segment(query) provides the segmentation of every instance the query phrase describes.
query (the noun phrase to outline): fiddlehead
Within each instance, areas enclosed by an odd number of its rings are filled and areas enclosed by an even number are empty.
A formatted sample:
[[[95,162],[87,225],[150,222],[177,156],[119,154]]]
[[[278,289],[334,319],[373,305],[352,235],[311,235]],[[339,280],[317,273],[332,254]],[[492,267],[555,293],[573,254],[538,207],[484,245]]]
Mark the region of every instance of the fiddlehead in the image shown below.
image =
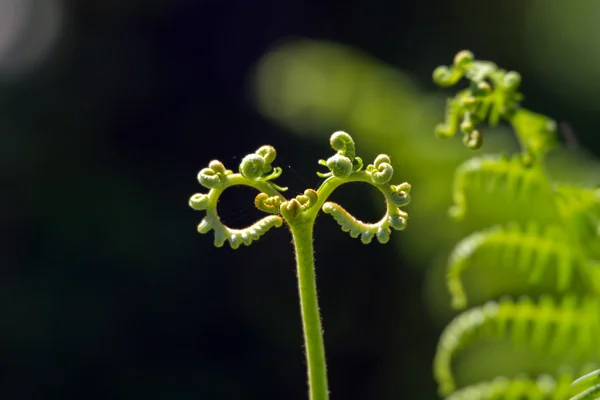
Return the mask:
[[[367,171],[371,173],[372,182],[375,184],[380,184],[380,185],[388,183],[391,179],[394,171],[389,156],[382,154],[375,159],[373,164],[367,167]]]
[[[279,177],[283,170],[279,167],[272,168],[271,163],[275,160],[276,152],[272,146],[264,145],[259,148],[255,153],[245,156],[240,163],[239,170],[240,174],[251,180],[269,181]],[[282,188],[272,183],[270,185],[278,190],[283,191],[287,190],[287,188]]]
[[[454,136],[459,129],[464,135],[463,140],[466,146],[474,150],[481,146],[483,138],[477,126],[487,120],[490,125],[495,126],[501,118],[509,119],[516,110],[522,97],[518,90],[521,80],[520,75],[513,71],[508,72],[487,61],[477,61],[470,51],[461,51],[456,55],[452,66],[439,66],[433,73],[434,82],[443,87],[451,87],[464,77],[470,81],[470,87],[460,92],[453,98],[448,100],[446,111],[446,122],[436,127],[436,135],[441,138],[448,138]]]
[[[256,208],[262,211],[267,213],[278,214],[280,211],[280,207],[284,200],[281,196],[270,196],[265,193],[259,193],[255,198],[254,204]]]
[[[557,129],[554,121],[542,115],[536,114],[519,107],[522,96],[518,91],[521,79],[518,73],[501,69],[494,63],[475,60],[472,53],[462,50],[456,56],[452,67],[440,66],[433,72],[433,79],[439,86],[446,87],[452,86],[464,77],[471,82],[468,88],[460,92],[453,98],[448,100],[446,110],[446,121],[436,127],[436,135],[441,138],[453,137],[459,129],[464,134],[463,141],[468,148],[476,149],[481,146],[483,139],[479,126],[486,121],[491,126],[497,125],[502,118],[514,126],[523,150],[524,161],[529,164],[533,158],[543,156],[546,152],[557,145]]]
[[[330,146],[338,152],[327,160],[319,160],[319,164],[329,167],[330,173],[317,173],[321,177],[326,177],[333,176],[345,178],[349,176],[353,173],[361,170],[363,166],[362,159],[355,154],[355,145],[351,136],[345,132],[341,131],[333,133],[330,139]]]
[[[257,196],[256,205],[260,210],[273,213],[268,205],[275,204],[284,197],[278,191],[286,189],[280,187],[269,181],[281,175],[281,169],[277,166],[274,170],[271,165],[275,158],[275,149],[270,146],[263,146],[254,153],[243,158],[239,168],[240,173],[236,174],[226,169],[220,161],[214,160],[209,163],[209,167],[202,169],[198,175],[199,183],[210,190],[208,194],[194,194],[189,201],[189,205],[194,209],[200,211],[206,210],[206,215],[198,226],[198,232],[204,234],[214,230],[214,243],[216,247],[221,247],[227,240],[233,249],[237,249],[242,244],[247,246],[259,238],[272,228],[282,226],[283,220],[277,215],[266,216],[246,228],[240,229],[229,228],[221,222],[217,212],[217,204],[220,197],[227,188],[238,185],[243,185],[252,187],[262,192]],[[271,196],[271,201],[265,198]]]
[[[319,164],[327,166],[330,170],[329,174],[318,173],[319,176],[328,178],[317,191],[318,196],[323,212],[332,216],[345,232],[349,232],[351,237],[356,238],[360,236],[362,243],[369,244],[375,236],[380,243],[388,242],[392,229],[403,230],[407,224],[408,214],[399,209],[410,202],[410,184],[389,185],[394,173],[390,157],[384,154],[377,156],[372,164],[370,164],[363,170],[363,159],[356,157],[354,141],[346,132],[337,132],[332,135],[330,143],[331,147],[338,152],[326,161],[320,159]],[[348,182],[365,182],[374,186],[382,193],[386,201],[386,213],[377,223],[367,223],[359,220],[338,204],[333,202],[325,202],[326,198],[340,185]]]
[[[227,183],[227,177],[233,173],[231,170],[226,170],[224,166],[219,160],[214,160],[209,163],[209,167],[201,170],[198,175],[198,180],[200,184],[206,188],[210,189],[223,188]]]
[[[354,141],[350,135],[339,130],[330,137],[330,145],[337,152],[326,161],[319,159],[319,164],[329,167],[329,173],[318,173],[319,176],[327,178],[318,190],[310,189],[290,200],[286,200],[279,192],[287,189],[276,185],[271,181],[281,175],[281,168],[271,166],[276,157],[276,150],[271,146],[265,145],[242,159],[237,175],[225,168],[222,163],[216,160],[211,161],[208,168],[202,169],[198,175],[199,182],[211,191],[207,194],[194,194],[189,201],[189,205],[196,210],[206,210],[207,214],[198,227],[199,233],[215,232],[215,245],[221,247],[228,240],[233,249],[242,244],[248,245],[273,227],[281,226],[284,219],[288,222],[299,220],[314,221],[320,209],[331,216],[353,237],[361,236],[363,243],[369,243],[374,236],[382,243],[388,242],[391,229],[402,230],[406,227],[408,214],[399,209],[410,202],[410,184],[389,185],[394,172],[389,155],[379,155],[364,171],[362,158],[356,156]],[[325,202],[328,196],[340,185],[349,182],[366,182],[378,188],[386,200],[387,212],[380,221],[375,223],[365,223],[357,219],[336,203]],[[221,194],[228,188],[236,185],[244,185],[253,187],[261,192],[255,197],[254,203],[257,209],[273,215],[265,217],[254,224],[244,229],[233,229],[226,226],[220,221],[216,211],[216,205]]]

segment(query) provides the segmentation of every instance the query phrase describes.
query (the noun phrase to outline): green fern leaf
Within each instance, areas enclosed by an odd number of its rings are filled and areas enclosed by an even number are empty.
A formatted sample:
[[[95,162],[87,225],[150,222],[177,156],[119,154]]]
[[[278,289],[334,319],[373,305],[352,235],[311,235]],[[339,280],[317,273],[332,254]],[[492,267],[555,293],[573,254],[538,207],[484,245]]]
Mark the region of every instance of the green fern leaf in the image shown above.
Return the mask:
[[[525,297],[516,302],[510,299],[504,299],[498,302],[489,302],[483,306],[475,307],[457,316],[446,328],[440,338],[434,362],[434,373],[442,395],[447,395],[455,390],[456,386],[451,367],[452,361],[463,348],[484,337],[510,338],[513,343],[549,354],[561,355],[567,353],[586,362],[593,355],[600,355],[600,308],[596,298],[587,298],[579,301],[573,296],[565,296],[558,305],[551,297],[542,296],[537,304]]]
[[[476,232],[465,238],[457,245],[451,254],[447,276],[447,282],[449,290],[452,296],[453,306],[460,309],[465,307],[467,302],[466,296],[460,276],[468,269],[478,266],[485,266],[500,269],[515,268],[527,274],[530,284],[536,284],[551,270],[556,273],[556,289],[561,292],[566,290],[572,286],[574,275],[579,275],[579,282],[587,286],[588,290],[595,291],[596,271],[588,261],[569,240],[565,237],[563,229],[556,225],[549,225],[543,228],[530,221],[523,229],[518,223],[510,223],[505,226],[498,225],[480,232]]]
[[[511,378],[503,376],[499,376],[489,381],[480,382],[467,386],[456,391],[447,397],[446,400],[552,400],[565,399],[576,394],[577,390],[571,383],[575,375],[572,367],[562,367],[557,373],[551,374],[542,374],[534,378],[524,374]],[[598,366],[595,364],[587,364],[582,369],[582,374]]]
[[[516,220],[523,221],[534,219],[541,222],[550,223],[556,219],[557,214],[553,201],[553,190],[541,166],[537,163],[526,168],[520,156],[515,156],[511,158],[501,155],[485,155],[470,159],[459,166],[455,174],[453,193],[454,205],[451,210],[451,215],[460,221],[468,214],[476,221],[483,226]],[[493,212],[489,207],[493,204]]]
[[[528,110],[521,108],[515,112],[511,118],[511,122],[516,132],[517,136],[524,150],[530,152],[532,156],[539,158],[543,157],[545,153],[558,146],[558,138],[556,124],[554,121],[540,114],[534,113]]]
[[[600,376],[600,369],[588,373],[580,377],[573,382],[572,385],[575,388],[579,387],[583,383],[588,385],[592,384],[592,386],[587,387],[585,390],[581,391],[575,396],[569,400],[597,400],[600,395],[600,384],[598,383]]]
[[[575,396],[570,399],[571,400],[598,400],[600,397],[600,384],[598,384],[587,389]]]
[[[448,138],[460,131],[468,148],[477,149],[482,143],[481,129],[485,122],[494,127],[502,118],[511,124],[521,145],[521,152],[509,158],[505,156],[480,156],[466,161],[456,170],[453,189],[454,204],[449,213],[456,219],[464,221],[462,228],[472,233],[457,245],[450,257],[447,282],[455,308],[465,308],[467,300],[463,283],[464,273],[474,268],[487,268],[498,272],[485,283],[477,280],[478,287],[468,285],[474,298],[478,291],[491,298],[489,290],[516,293],[544,293],[537,301],[524,297],[516,301],[506,299],[476,307],[457,316],[442,333],[434,363],[434,372],[442,395],[450,395],[449,400],[503,399],[508,400],[567,400],[600,400],[600,370],[584,376],[570,385],[574,375],[569,371],[532,378],[522,375],[512,378],[501,377],[465,387],[457,391],[451,364],[462,349],[481,339],[495,338],[504,346],[508,338],[515,346],[532,353],[527,359],[547,372],[548,365],[570,363],[576,365],[600,358],[600,189],[553,182],[545,166],[547,153],[559,146],[556,123],[547,117],[522,108],[519,103],[523,99],[518,90],[522,79],[518,73],[501,69],[494,63],[476,60],[471,52],[465,50],[457,54],[452,65],[438,67],[433,74],[434,82],[443,87],[452,86],[464,77],[470,81],[470,86],[448,101],[446,121],[435,128],[437,137]],[[548,292],[555,292],[549,284],[556,286],[555,300]],[[563,170],[579,164],[579,159]]]
[[[600,260],[600,189],[596,188],[574,186],[563,184],[556,184],[556,202],[559,213],[569,228],[572,235],[576,237],[583,251],[588,257],[596,260]]]

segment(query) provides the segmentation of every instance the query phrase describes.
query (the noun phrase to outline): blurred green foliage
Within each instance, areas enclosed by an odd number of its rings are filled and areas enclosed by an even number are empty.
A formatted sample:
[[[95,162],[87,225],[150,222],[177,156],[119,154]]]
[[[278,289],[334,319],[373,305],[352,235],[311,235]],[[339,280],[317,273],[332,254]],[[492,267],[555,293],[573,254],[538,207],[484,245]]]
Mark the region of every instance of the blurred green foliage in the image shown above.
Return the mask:
[[[587,373],[597,364],[600,332],[599,304],[600,298],[600,189],[597,185],[586,185],[554,180],[546,171],[545,156],[558,147],[556,122],[520,107],[511,99],[521,80],[510,79],[512,84],[506,84],[506,77],[518,74],[499,69],[495,64],[474,60],[471,52],[458,52],[451,67],[439,67],[434,73],[434,81],[443,86],[455,85],[463,76],[470,81],[470,86],[448,102],[447,115],[451,127],[461,125],[468,147],[471,141],[468,135],[477,128],[472,125],[485,121],[489,102],[502,111],[498,114],[512,126],[521,145],[521,151],[509,157],[505,155],[485,155],[472,158],[458,167],[454,182],[452,215],[459,221],[470,220],[477,230],[458,243],[450,257],[447,280],[454,307],[458,309],[466,308],[468,295],[463,286],[463,275],[474,268],[484,267],[490,270],[483,279],[494,279],[495,275],[504,274],[515,278],[515,284],[504,287],[500,293],[484,293],[485,305],[472,307],[455,318],[442,333],[434,363],[434,371],[442,395],[455,399],[488,399],[508,396],[527,399],[558,398],[576,395],[576,390],[563,384],[573,377],[573,370]],[[487,371],[491,377],[483,378],[481,369],[472,372],[463,368],[463,374],[478,379],[477,384],[467,384],[457,390],[453,363],[470,345],[492,339],[507,340],[528,351],[518,356],[512,355],[509,370]],[[494,301],[500,294],[521,296],[518,301],[507,298]],[[487,365],[497,369],[496,357],[492,359],[486,354]],[[473,206],[500,212],[473,212]],[[526,374],[539,375],[537,379],[529,379]],[[478,353],[486,353],[486,348],[480,348]]]
[[[523,150],[522,155],[505,156],[515,152],[517,144],[504,126],[487,132],[484,152],[499,155],[468,158],[470,154],[456,142],[442,143],[433,138],[433,133],[442,103],[438,97],[427,94],[406,75],[358,51],[336,43],[305,40],[291,40],[276,46],[257,66],[253,84],[257,107],[266,117],[298,134],[314,136],[344,127],[373,151],[383,146],[397,167],[413,184],[416,201],[410,206],[409,234],[397,240],[403,254],[408,254],[413,266],[430,265],[427,300],[433,315],[441,322],[447,318],[445,288],[440,284],[448,249],[466,234],[473,233],[456,247],[454,258],[459,254],[464,265],[459,271],[461,289],[452,292],[459,305],[464,303],[457,297],[467,293],[471,304],[480,304],[503,295],[528,296],[535,299],[552,294],[559,300],[566,289],[583,295],[596,292],[595,258],[598,241],[597,190],[587,185],[598,182],[600,163],[582,149],[556,148],[556,124],[548,125],[544,117],[523,110],[499,113],[513,124]],[[471,386],[451,398],[495,398],[508,391],[534,396],[540,385],[526,381],[518,373],[553,374],[570,361],[577,370],[564,370],[539,393],[550,396],[571,393],[569,379],[590,368],[589,362],[595,360],[593,342],[581,342],[577,351],[569,346],[558,348],[558,354],[544,356],[513,345],[501,335],[496,341],[484,340],[462,356],[455,372],[461,386],[502,376],[512,377],[494,386]],[[436,362],[436,371],[448,346],[459,349],[485,333],[450,330],[443,336]],[[507,311],[505,319],[534,324],[523,333],[541,324],[532,313],[519,316],[518,311]],[[549,312],[555,315],[577,315],[576,303]],[[531,264],[515,257],[524,252],[530,240],[538,241],[531,249]],[[465,330],[477,320],[469,314],[455,321]],[[580,327],[585,334],[596,335],[595,314],[590,313],[592,328]],[[446,212],[453,201],[452,215],[460,217],[460,224],[451,223]],[[494,231],[478,231],[500,223]],[[449,350],[448,369],[455,350]],[[452,290],[459,281],[450,280]],[[575,324],[565,316],[564,324]],[[534,306],[528,303],[515,310]],[[498,317],[494,314],[489,317],[492,322]],[[540,132],[551,129],[552,135]],[[579,336],[576,326],[572,335]],[[554,246],[565,246],[565,252]]]
[[[292,40],[276,46],[257,66],[253,85],[257,106],[263,114],[291,131],[306,137],[325,136],[333,130],[343,127],[355,136],[359,145],[364,146],[372,153],[383,150],[390,155],[396,169],[405,176],[407,181],[414,182],[414,193],[421,201],[411,204],[410,233],[396,240],[403,254],[407,254],[414,268],[432,264],[443,265],[444,252],[461,237],[462,232],[459,226],[452,224],[446,212],[451,202],[452,181],[455,168],[470,155],[469,150],[457,142],[443,142],[432,135],[444,103],[444,98],[427,94],[408,76],[361,52],[336,43],[305,40]],[[448,317],[447,299],[438,276],[431,278],[436,280],[427,296],[435,313],[441,312],[441,319]],[[515,148],[516,142],[500,128],[490,132],[485,148],[494,151]]]
[[[522,73],[528,107],[568,122],[577,142],[590,150],[569,147],[547,155],[547,172],[556,181],[596,184],[600,169],[592,154],[599,155],[596,65],[596,3],[535,0],[493,3],[471,0],[421,2],[300,0],[293,2],[254,1],[116,0],[93,2],[70,0],[47,2],[11,0],[0,5],[37,4],[38,10],[12,47],[25,56],[48,36],[44,7],[60,6],[60,26],[53,45],[30,60],[36,67],[7,71],[13,52],[0,53],[0,225],[4,240],[0,242],[0,345],[3,392],[7,398],[114,399],[214,398],[225,399],[304,398],[303,367],[294,272],[289,268],[289,237],[270,237],[259,247],[244,249],[244,253],[218,251],[188,227],[193,214],[183,203],[197,184],[190,174],[216,157],[236,166],[240,157],[263,143],[272,143],[285,155],[283,181],[292,190],[318,186],[313,163],[303,164],[307,153],[326,157],[325,136],[345,128],[373,155],[388,151],[399,174],[415,184],[408,229],[395,246],[379,247],[377,253],[391,268],[373,267],[373,247],[358,246],[331,221],[320,222],[315,233],[332,239],[315,249],[333,392],[339,398],[436,398],[430,367],[438,334],[452,315],[445,280],[447,257],[454,245],[472,229],[448,219],[454,169],[472,155],[457,141],[442,143],[431,134],[442,118],[446,93],[435,93],[431,82],[431,69],[463,47]],[[477,267],[464,280],[473,304],[514,287],[514,277]],[[240,227],[259,215],[250,205],[255,193],[239,191],[218,204],[228,222]],[[373,190],[351,187],[343,197],[355,201],[348,207],[366,220],[376,219],[384,204]],[[260,107],[258,114],[244,95],[249,67],[261,58],[281,61],[271,66],[272,76],[258,74]],[[504,126],[487,132],[482,152],[515,151],[517,143]],[[460,377],[482,371],[472,382],[494,375],[478,356],[462,359],[456,370]],[[511,367],[514,346],[498,344],[485,350],[499,368]],[[330,266],[327,261],[340,258],[339,246],[354,246],[344,261]],[[241,266],[240,258],[261,260],[258,272]],[[267,390],[256,382],[266,377],[274,382]],[[268,49],[302,57],[278,57]],[[284,113],[292,102],[301,113]],[[298,35],[322,40],[287,40]],[[1,33],[15,25],[2,23]],[[295,92],[281,90],[282,81]]]

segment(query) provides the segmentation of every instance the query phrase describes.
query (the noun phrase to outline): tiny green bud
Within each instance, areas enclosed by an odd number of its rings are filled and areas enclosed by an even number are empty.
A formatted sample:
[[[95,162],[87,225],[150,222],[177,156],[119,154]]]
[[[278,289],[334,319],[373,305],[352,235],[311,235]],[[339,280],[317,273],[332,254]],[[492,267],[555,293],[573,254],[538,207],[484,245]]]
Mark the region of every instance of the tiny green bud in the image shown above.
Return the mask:
[[[383,184],[387,183],[391,180],[394,171],[392,166],[390,163],[390,158],[386,155],[381,155],[376,158],[373,166],[368,166],[367,171],[371,173],[372,182],[375,184]]]
[[[361,239],[360,239],[363,244],[369,244],[374,236],[374,234],[372,231],[368,230],[367,231],[363,231],[361,235]]]
[[[209,168],[216,172],[216,173],[220,173],[224,174],[226,173],[226,169],[222,163],[220,161],[216,160],[212,160],[209,164]]]
[[[263,175],[266,164],[265,159],[261,156],[257,154],[253,153],[248,155],[243,158],[240,164],[239,170],[242,175],[247,178],[254,180],[259,179]]]
[[[347,177],[351,174],[353,169],[352,162],[348,157],[339,154],[335,154],[328,159],[326,165],[330,169],[334,176],[339,177],[343,177],[343,178]]]
[[[337,151],[340,155],[348,157],[352,162],[355,157],[355,146],[354,141],[351,136],[347,133],[343,131],[336,131],[330,138],[330,144],[333,149]]]
[[[284,217],[287,220],[296,218],[300,212],[302,208],[299,202],[294,198],[281,204],[281,208],[280,209],[281,213]]]
[[[406,192],[401,192],[399,193],[393,193],[390,197],[390,198],[392,202],[395,206],[400,207],[407,205],[410,201],[410,195]]]
[[[439,84],[439,83],[444,82],[451,76],[451,72],[449,68],[446,66],[438,66],[434,71],[432,76],[434,81],[435,82]]]
[[[390,188],[393,191],[397,193],[406,192],[406,193],[410,193],[412,186],[408,182],[404,182],[404,183],[397,185],[391,185]]]
[[[318,199],[318,195],[316,191],[312,189],[306,189],[303,194],[296,196],[296,200],[298,201],[301,206],[303,210],[306,210],[313,206],[317,201]]]
[[[205,194],[203,194],[197,193],[199,194],[195,194],[190,198],[189,203],[190,207],[196,210],[200,211],[204,210],[208,207],[210,203],[209,196]]]
[[[463,142],[469,149],[474,150],[478,149],[482,146],[483,140],[482,136],[478,130],[474,130],[468,134],[465,134],[463,138]]]
[[[511,90],[516,90],[520,84],[521,82],[521,78],[520,74],[514,71],[509,71],[511,72],[506,73],[503,80],[504,86]]]
[[[464,118],[460,126],[461,131],[464,133],[469,134],[473,131],[475,127],[470,113],[468,112],[464,114]]]
[[[259,193],[255,198],[254,204],[256,208],[264,212],[271,213],[275,214],[278,213],[283,199],[279,196],[270,196],[265,193]]]
[[[377,230],[376,234],[378,241],[383,244],[388,242],[390,238],[390,234],[391,232],[389,228],[385,228],[381,227]]]
[[[456,68],[463,69],[471,63],[473,62],[474,58],[474,54],[471,52],[467,50],[462,50],[455,55],[454,60],[454,65]]]
[[[199,233],[204,234],[210,231],[211,229],[211,225],[207,220],[205,217],[198,226],[197,229],[197,230]]]
[[[199,173],[197,177],[200,184],[207,188],[211,189],[216,188],[222,187],[225,183],[227,179],[223,173],[217,172],[212,168],[203,168]]]
[[[391,164],[391,160],[389,156],[385,154],[381,154],[377,156],[374,161],[374,166],[377,167],[381,164],[384,163]]]
[[[274,147],[269,145],[264,145],[259,148],[256,152],[259,156],[263,157],[267,165],[273,163],[276,157],[276,151]]]
[[[403,230],[405,229],[407,224],[406,219],[397,214],[393,214],[388,217],[388,221],[389,221],[391,227],[396,230]]]

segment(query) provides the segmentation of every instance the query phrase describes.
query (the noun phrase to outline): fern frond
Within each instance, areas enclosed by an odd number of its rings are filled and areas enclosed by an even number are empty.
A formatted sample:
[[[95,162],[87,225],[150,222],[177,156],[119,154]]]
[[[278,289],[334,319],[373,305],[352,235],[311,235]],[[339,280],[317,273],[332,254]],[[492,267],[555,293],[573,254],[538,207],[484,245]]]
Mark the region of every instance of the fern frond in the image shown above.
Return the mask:
[[[600,397],[600,384],[598,384],[587,389],[575,396],[570,399],[571,400],[598,400]]]
[[[453,306],[460,309],[465,307],[467,301],[461,278],[462,273],[475,266],[485,266],[499,269],[514,267],[528,275],[530,284],[538,283],[547,272],[555,271],[557,291],[564,291],[571,287],[576,273],[580,277],[579,281],[585,285],[593,285],[595,272],[589,262],[565,236],[563,229],[557,225],[549,225],[543,228],[532,222],[528,222],[523,229],[518,223],[509,223],[504,226],[497,225],[489,229],[471,234],[458,243],[451,254],[447,276],[447,284],[452,297]],[[591,286],[592,292],[596,288]]]
[[[510,379],[500,376],[489,382],[484,382],[469,386],[459,390],[446,398],[446,400],[494,400],[498,399],[515,400],[531,400],[529,399],[542,400],[556,398],[555,393],[563,394],[563,398],[571,389],[570,383],[561,381],[558,385],[549,375],[542,375],[538,379],[534,380],[524,375]]]
[[[505,345],[507,339],[533,353],[531,359],[547,373],[548,364],[577,364],[600,359],[600,187],[593,188],[555,183],[545,169],[545,158],[551,150],[560,147],[556,123],[546,116],[521,108],[520,75],[513,71],[505,71],[492,62],[476,60],[470,51],[461,51],[456,56],[452,65],[437,67],[433,74],[434,82],[443,87],[452,86],[465,77],[471,84],[447,102],[445,122],[435,127],[437,137],[450,138],[460,131],[468,148],[475,149],[482,145],[482,124],[495,126],[502,118],[511,124],[521,145],[521,152],[509,158],[505,156],[481,156],[466,161],[456,170],[453,189],[453,206],[449,212],[456,220],[466,220],[463,228],[473,233],[461,241],[450,256],[447,282],[455,308],[464,308],[467,301],[462,279],[464,272],[475,267],[493,268],[506,274],[492,284],[496,290],[509,283],[511,293],[525,290],[524,285],[538,284],[529,294],[548,290],[547,283],[555,284],[562,298],[558,301],[546,293],[535,301],[525,296],[516,301],[505,299],[473,308],[455,317],[442,333],[434,362],[434,373],[442,395],[450,395],[446,400],[551,400],[600,400],[600,369],[571,383],[574,377],[571,370],[559,372],[553,376],[545,374],[533,379],[523,374],[512,378],[501,377],[457,390],[452,368],[453,360],[464,348],[481,339],[495,338]],[[515,271],[506,268],[513,268],[525,275],[523,281],[513,275]],[[478,282],[481,292],[488,284]]]
[[[485,155],[470,159],[459,166],[455,174],[453,193],[454,206],[451,210],[452,216],[459,220],[463,219],[468,212],[477,217],[487,218],[490,212],[489,205],[494,204],[493,216],[495,223],[514,220],[520,211],[528,219],[549,222],[556,218],[556,212],[552,200],[553,190],[541,166],[537,164],[528,167],[524,165],[520,156],[507,157],[502,155]]]
[[[554,121],[543,115],[532,112],[521,107],[511,116],[510,121],[515,130],[517,136],[526,155],[540,159],[550,150],[558,146],[558,140],[557,127]]]
[[[511,378],[500,376],[488,381],[481,382],[467,386],[456,391],[446,398],[446,400],[552,400],[565,399],[569,396],[572,396],[578,392],[571,384],[575,375],[573,367],[563,367],[556,373],[552,375],[548,374],[542,374],[534,378],[524,374]],[[589,364],[582,368],[582,374],[594,368],[594,365]]]
[[[556,184],[556,202],[558,210],[562,218],[569,227],[571,232],[577,239],[585,254],[589,257],[596,260],[600,260],[600,188],[595,188],[574,186],[563,184]]]
[[[600,309],[596,298],[588,298],[578,301],[574,296],[565,296],[559,304],[547,296],[542,296],[537,304],[525,297],[516,302],[510,299],[504,299],[498,302],[489,302],[482,306],[475,307],[457,316],[446,328],[440,338],[434,362],[434,375],[440,387],[441,394],[446,395],[454,391],[456,386],[452,372],[451,364],[455,356],[464,348],[482,337],[510,338],[513,343],[542,351],[546,354],[561,354],[568,353],[572,356],[588,360],[591,356],[600,352]]]
[[[600,379],[600,369],[597,369],[582,376],[575,380],[572,384],[573,388],[577,388],[584,383],[588,386],[585,390],[581,391],[575,396],[569,400],[597,400],[600,396],[600,385],[598,382]],[[593,386],[589,386],[590,384]]]

